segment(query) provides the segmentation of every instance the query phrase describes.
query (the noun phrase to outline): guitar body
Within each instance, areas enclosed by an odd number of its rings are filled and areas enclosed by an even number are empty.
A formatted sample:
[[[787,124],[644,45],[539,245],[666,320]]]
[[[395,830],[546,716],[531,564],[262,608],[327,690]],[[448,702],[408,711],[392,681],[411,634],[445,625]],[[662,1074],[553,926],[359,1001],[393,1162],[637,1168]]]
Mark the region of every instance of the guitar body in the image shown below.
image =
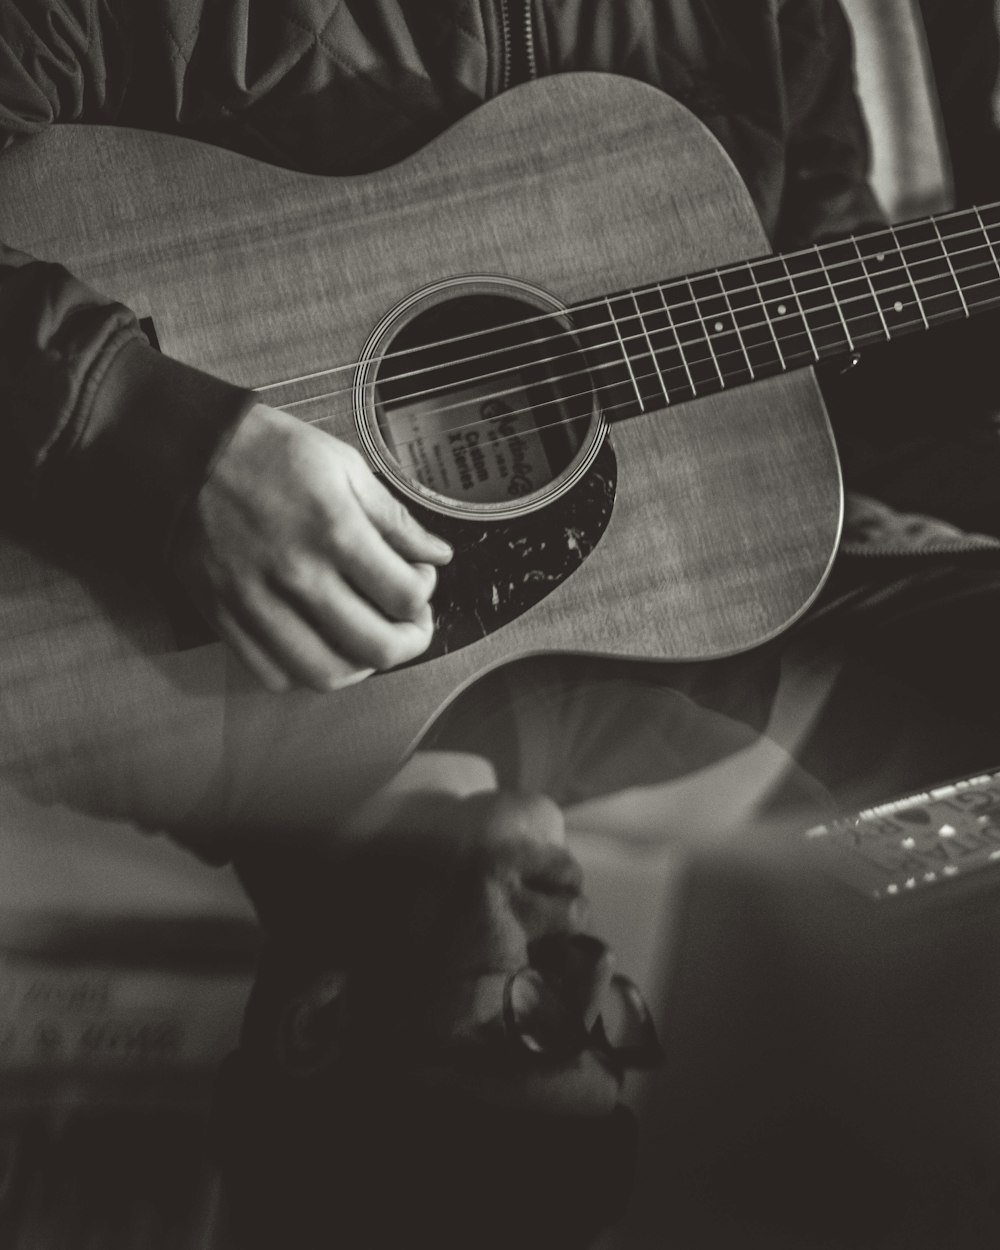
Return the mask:
[[[520,279],[568,306],[642,283],[720,266],[769,250],[750,199],[728,157],[698,121],[663,94],[624,79],[574,74],[531,83],[489,103],[401,165],[363,178],[327,179],[284,171],[186,140],[104,128],[57,127],[0,162],[0,238],[34,255],[60,261],[90,284],[150,318],[161,350],[245,386],[260,387],[323,372],[363,356],[382,320],[417,292],[450,279]],[[328,759],[340,771],[348,803],[391,773],[450,699],[478,675],[517,656],[554,651],[643,658],[696,659],[730,654],[775,636],[802,612],[823,582],[839,535],[842,490],[832,438],[811,370],[803,370],[612,423],[595,464],[570,493],[512,519],[445,517],[441,527],[466,535],[451,572],[449,614],[463,615],[462,584],[490,581],[489,603],[507,606],[492,622],[470,598],[471,630],[457,623],[454,645],[426,660],[325,697],[332,705]],[[61,567],[10,539],[2,549],[3,617],[5,695],[32,701],[32,715],[17,722],[24,750],[45,753],[47,733],[69,751],[67,697],[81,708],[116,705],[119,726],[175,724],[191,694],[160,679],[157,660],[174,646],[166,621],[144,591]],[[287,383],[261,396],[357,444],[359,427],[351,372],[328,381]],[[529,557],[475,557],[477,533],[500,534],[504,525],[522,526]],[[587,490],[604,500],[605,517],[583,545],[565,510],[587,505]],[[517,588],[542,584],[524,599]]]

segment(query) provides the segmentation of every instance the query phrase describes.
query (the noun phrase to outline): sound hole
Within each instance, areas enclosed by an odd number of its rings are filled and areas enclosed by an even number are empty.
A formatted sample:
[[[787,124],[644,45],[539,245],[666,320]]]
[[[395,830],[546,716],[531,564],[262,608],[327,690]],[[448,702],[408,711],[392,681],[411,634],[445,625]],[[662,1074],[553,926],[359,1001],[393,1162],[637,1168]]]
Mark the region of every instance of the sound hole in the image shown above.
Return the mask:
[[[379,434],[400,477],[446,500],[478,506],[524,504],[525,498],[544,491],[572,466],[595,420],[593,395],[583,356],[566,324],[557,316],[512,296],[478,292],[458,295],[419,310],[394,335],[379,366],[374,391],[375,417]]]

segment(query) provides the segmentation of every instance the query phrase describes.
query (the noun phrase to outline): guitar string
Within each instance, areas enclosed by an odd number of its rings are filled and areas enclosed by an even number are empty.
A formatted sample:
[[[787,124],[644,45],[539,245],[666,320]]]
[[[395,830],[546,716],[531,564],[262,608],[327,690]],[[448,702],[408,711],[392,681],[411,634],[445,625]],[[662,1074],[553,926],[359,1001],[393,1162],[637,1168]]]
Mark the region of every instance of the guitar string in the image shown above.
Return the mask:
[[[901,253],[907,248],[942,247],[941,256],[928,258],[926,262],[914,262],[918,264],[936,262],[948,259],[941,240],[935,238],[907,243],[900,245],[898,237],[903,231],[927,226],[931,222],[941,222],[964,215],[1000,208],[998,204],[986,206],[982,210],[962,209],[933,218],[887,226],[880,231],[865,235],[853,236],[823,244],[810,246],[797,251],[767,255],[692,275],[693,280],[716,277],[772,262],[779,262],[811,257],[818,247],[828,249],[837,246],[849,245],[856,240],[872,243],[883,235],[887,235],[895,241],[882,252],[874,251],[867,259]],[[444,347],[495,333],[496,327],[467,332],[439,340],[432,344],[400,349],[372,358],[372,363],[379,363],[425,350],[429,347]],[[263,384],[255,389],[262,390],[289,385],[355,369],[358,362],[354,361],[280,381]],[[951,240],[972,236],[985,238],[985,243],[978,243],[975,249],[964,249],[964,253],[985,246],[993,253],[993,243],[986,225],[982,223],[969,230],[960,231],[947,237]],[[504,329],[513,329],[552,319],[560,314],[557,310],[551,310],[507,323]],[[613,295],[601,297],[575,305],[576,312],[589,310],[608,303],[609,298],[617,298]],[[652,284],[647,290],[654,289],[661,293],[670,286],[684,282],[685,278],[675,278]],[[834,262],[830,269],[856,266],[865,259],[856,255],[845,261]],[[791,281],[791,274],[772,279],[765,279],[763,285],[783,284]],[[733,289],[729,294],[737,294],[755,292],[758,284]],[[474,355],[458,362],[476,360],[480,356]],[[825,288],[812,288],[806,295]],[[1000,223],[994,223],[994,228],[1000,229]],[[572,332],[563,329],[562,335]],[[710,298],[719,298],[721,294]],[[697,321],[688,324],[695,325]]]
[[[543,408],[565,404],[575,399],[586,399],[594,396],[591,388],[585,390],[543,401],[528,407],[515,408],[503,413],[504,417],[523,415],[535,415]],[[584,419],[582,415],[561,417],[553,421],[536,424],[529,430],[516,431],[505,435],[495,435],[490,439],[494,443],[503,443],[532,434],[565,426]],[[630,399],[614,404],[601,406],[601,411],[605,416],[619,409],[631,409],[635,402]],[[1000,306],[1000,293],[985,301],[972,305],[977,312]],[[487,420],[478,420],[447,428],[449,434],[487,424]],[[921,329],[924,323],[918,318],[897,326],[898,330]],[[677,402],[686,402],[700,397],[694,393],[679,401],[666,401],[656,405],[657,409],[671,406]],[[658,376],[656,372],[636,374],[636,381],[651,380]],[[420,441],[420,437],[395,443],[397,449],[410,446]],[[816,359],[810,350],[808,359],[793,367],[802,367]],[[725,353],[719,353],[720,359],[727,355],[742,355],[738,348]],[[728,388],[715,385],[706,393],[715,394]],[[303,422],[307,424],[318,424],[328,418],[320,417]],[[741,380],[734,380],[733,390],[751,379],[747,377]],[[885,342],[884,336],[880,334],[874,342]],[[944,298],[948,293],[940,293],[936,298]],[[983,286],[992,284],[982,283],[976,285]],[[972,291],[974,285],[966,289]],[[707,359],[701,363],[707,364]],[[619,385],[626,385],[624,381]]]
[[[501,443],[543,431],[559,428],[581,420],[580,416],[570,416],[534,425],[530,430],[495,436],[491,441],[495,443]],[[513,416],[537,413],[539,409],[556,404],[562,404],[574,399],[589,398],[593,391],[587,390],[553,400],[544,401],[530,407],[513,409],[504,416]],[[615,404],[601,406],[601,411],[604,416],[621,409],[628,410],[634,408],[634,400],[629,399]],[[480,420],[461,426],[449,427],[448,434],[486,423]],[[981,311],[989,307],[1000,308],[1000,295],[995,302],[977,305],[977,311]],[[409,446],[421,440],[417,438],[396,443],[399,448]],[[654,372],[635,375],[639,381],[657,377]],[[907,325],[915,328],[922,327],[922,320],[914,320]],[[716,387],[710,393],[717,394],[729,388]],[[699,397],[693,394],[684,400],[675,402],[686,402]],[[658,404],[657,409],[672,406],[669,400],[666,404]],[[741,383],[734,382],[732,389],[737,389]],[[327,418],[318,418],[309,424],[315,423]],[[728,355],[739,354],[736,350]]]
[[[573,400],[592,397],[594,391],[589,387],[584,390],[537,403],[528,407],[511,409],[503,413],[505,417],[536,413],[539,409],[556,404],[564,404]],[[473,421],[451,426],[446,430],[450,434],[488,424],[488,419],[477,418]],[[536,426],[537,430],[556,428],[582,419],[580,415],[561,418],[557,421]],[[901,332],[910,329],[921,329],[924,325],[923,319],[914,319],[906,322],[898,323],[896,328]],[[688,384],[693,393],[673,402],[667,397],[662,403],[656,402],[658,408],[699,398],[696,390]],[[995,306],[1000,295],[995,295],[974,305],[976,311],[982,311]],[[631,399],[614,405],[603,407],[605,413],[621,408],[631,408],[635,402]],[[728,356],[743,355],[741,348],[716,353],[716,359],[721,360]],[[510,434],[496,437],[493,441],[502,442],[523,436],[524,431],[516,431]],[[820,359],[811,349],[806,360],[797,361],[795,367],[801,367]],[[657,371],[636,374],[636,381],[650,380],[659,376]],[[716,393],[727,388],[724,382],[720,385],[712,383],[706,393]],[[421,440],[418,438],[396,442],[396,448],[406,447]],[[325,416],[306,420],[305,424],[317,424],[329,418]],[[965,289],[971,292],[977,286],[993,286],[993,281],[986,283],[974,284]],[[953,298],[947,291],[927,298]],[[748,378],[739,379],[733,378],[734,387],[752,379]],[[884,335],[880,332],[871,344],[885,341]],[[587,370],[565,375],[562,380],[572,376],[580,377]],[[466,406],[463,401],[446,408],[458,408]],[[431,411],[433,416],[445,410],[446,406]],[[515,393],[524,387],[516,387],[502,394]],[[698,363],[708,365],[708,357]],[[676,372],[679,366],[667,367]],[[623,378],[618,385],[627,386]],[[872,345],[866,341],[863,346]]]
[[[854,237],[783,254],[766,256],[690,276],[692,281],[719,279],[719,292],[680,301],[698,306],[699,302],[744,294],[760,295],[759,288],[777,285],[791,290],[795,299],[829,291],[834,282],[796,292],[792,275],[788,274],[727,290],[722,281],[723,276],[766,264],[816,256],[818,250],[851,244]],[[887,228],[877,234],[855,236],[870,245],[883,234],[896,241],[881,251],[873,251],[868,257],[856,256],[824,266],[827,272],[847,268],[860,271],[863,276],[835,279],[836,283],[863,281],[869,276],[864,262],[880,258],[891,261],[893,257],[918,248],[940,248],[941,254],[913,260],[910,267],[947,262],[949,254],[938,239],[901,242],[898,236],[905,230],[926,226],[924,220]],[[440,339],[432,343],[388,351],[372,358],[368,363],[379,364],[424,351],[497,334],[497,326]],[[260,385],[252,389],[258,394],[355,370],[359,362],[351,362]],[[986,248],[994,258],[994,244],[987,228],[983,225],[948,236],[949,243],[969,236],[982,240],[970,248],[960,249],[951,255],[959,256]],[[553,320],[564,314],[557,310],[551,310],[507,323],[500,328],[507,331]],[[578,304],[570,312],[580,312],[605,306],[611,311],[611,299],[628,298],[629,292],[604,296]],[[637,293],[657,292],[662,299],[666,291],[687,280],[679,278],[655,283]],[[557,334],[533,340],[537,345],[579,335],[577,328],[563,328]],[[495,353],[488,351],[457,359],[453,364],[471,363]],[[677,324],[680,330],[704,324],[706,317],[701,315],[693,320]],[[585,327],[592,331],[617,324],[613,314],[610,319]],[[805,278],[824,272],[823,264],[793,277]],[[941,221],[977,210],[958,210],[952,214],[930,220]],[[353,386],[324,393],[323,398],[349,392]],[[427,371],[431,366],[398,375],[404,379]],[[597,346],[613,346],[614,341]]]
[[[771,332],[780,358],[781,352],[777,345],[777,336],[774,330],[773,318],[740,327],[737,317],[733,316],[733,327],[724,332],[729,336],[735,335],[739,343],[739,347],[730,351],[720,350],[712,343],[704,317],[700,319],[703,341],[698,341],[709,350],[719,378],[721,389],[725,389],[726,381],[718,364],[728,356],[738,355],[744,358],[749,367],[750,363],[743,337],[744,330],[759,329],[766,325]],[[882,289],[881,293],[883,297],[891,293],[900,292],[911,292],[921,313],[921,321],[917,322],[897,323],[897,329],[920,328],[921,324],[926,327],[928,324],[922,303],[916,289],[910,272],[904,266],[903,271],[907,280],[904,284]],[[676,365],[661,366],[651,351],[650,356],[654,366],[655,374],[660,382],[660,389],[664,390],[663,402],[669,406],[672,402],[662,377],[664,367],[669,373],[678,370]],[[335,391],[316,396],[312,396],[288,403],[284,406],[289,408],[308,403],[316,403],[344,392]],[[524,388],[519,384],[512,387],[493,392],[493,395],[479,396],[480,402],[492,399],[498,399],[519,392]],[[689,375],[688,363],[683,354],[683,346],[689,347],[696,345],[690,342],[682,346],[678,334],[673,334],[674,342],[669,349],[681,353],[681,360],[685,373]],[[842,300],[837,307],[846,332],[846,326],[841,309],[848,303],[854,301],[868,303],[875,297],[867,293]],[[590,369],[586,367],[547,379],[551,383],[567,380],[572,377],[590,376]],[[431,411],[433,416],[452,410],[466,407],[468,401],[462,400],[450,405],[440,405]],[[485,424],[485,420],[480,417],[472,421],[449,427],[449,432],[453,433],[480,425]],[[640,408],[644,407],[642,396],[637,384],[639,380],[652,379],[654,373],[642,373],[637,378],[633,377],[633,385],[640,403]],[[583,397],[591,393],[589,386],[586,391],[566,396],[561,396],[552,401],[543,401],[540,407],[553,402],[565,402],[570,399]],[[925,294],[925,301],[955,297],[950,289],[946,291]],[[480,376],[470,381],[482,381],[490,377],[509,375],[510,369],[508,368]],[[808,324],[806,314],[799,309],[788,315],[788,319],[802,320],[803,328]],[[442,388],[438,387],[404,397],[399,402],[439,392]],[[650,335],[644,327],[640,334],[625,337],[630,341],[644,337],[652,348]],[[688,375],[688,383],[692,393],[682,398],[688,399],[697,398],[697,389]],[[982,262],[957,271],[964,274],[982,268]],[[995,283],[992,277],[988,283],[970,284],[967,289],[971,291],[977,286],[991,286]],[[826,288],[811,288],[811,292],[818,294],[822,290],[832,289],[832,283],[827,283]],[[405,447],[418,440],[405,440],[397,443],[397,448]],[[653,330],[649,333],[657,337],[672,331],[668,330]],[[878,314],[881,322],[885,325],[881,307],[876,303],[875,310]],[[516,415],[533,409],[515,409],[505,415]],[[326,417],[305,420],[307,424],[318,424]],[[854,350],[854,342],[848,334],[847,350]],[[966,252],[981,250],[983,244],[978,244],[975,249],[965,249]],[[934,257],[925,262],[914,263],[932,263],[940,258]],[[504,438],[515,438],[519,435],[515,432]],[[819,352],[813,352],[814,359],[819,360]],[[709,357],[705,358],[698,363],[707,364]],[[880,333],[874,341],[879,341],[884,337]],[[564,421],[571,421],[580,418],[568,417]],[[658,397],[654,402],[656,406],[661,406]],[[993,263],[1000,274],[1000,264]],[[624,341],[619,335],[619,341],[624,349]],[[810,291],[801,292],[804,298]],[[611,343],[596,346],[615,346]],[[500,351],[511,351],[511,348],[505,348]],[[751,379],[754,373],[750,367]],[[856,278],[851,280],[856,282],[861,280]],[[831,329],[828,324],[823,329]],[[555,424],[564,424],[563,420]],[[865,316],[872,316],[870,312]],[[910,266],[910,270],[916,266]],[[750,379],[738,379],[744,381]]]
[[[706,347],[713,357],[720,359],[733,354],[744,355],[742,343],[739,349],[716,351],[711,341],[713,335],[735,335],[741,340],[744,333],[765,328],[772,329],[776,322],[796,319],[805,321],[809,312],[820,311],[816,309],[801,311],[801,301],[811,295],[828,295],[832,288],[832,283],[827,282],[821,287],[815,287],[802,291],[794,300],[800,307],[790,312],[758,321],[740,323],[739,318],[727,311],[726,316],[733,322],[730,328],[709,331],[708,322],[713,319],[707,315],[690,322],[672,322],[668,327],[657,328],[643,327],[637,334],[626,334],[614,339],[588,345],[591,351],[610,348],[614,350],[629,343],[671,335],[675,341],[659,347],[658,351],[671,350],[683,353],[684,348]],[[900,292],[909,293],[919,306],[933,299],[954,298],[953,291],[926,293],[921,301],[914,283],[904,271],[905,281],[900,285],[882,288],[881,295],[886,296]],[[448,365],[476,362],[490,356],[509,354],[526,346],[536,346],[542,343],[555,341],[557,335],[545,339],[499,348]],[[335,398],[351,392],[352,388],[340,388],[287,402],[282,406],[287,409]],[[495,378],[507,377],[518,366],[508,365],[492,371],[478,374],[462,381],[462,386],[473,386]],[[838,314],[852,302],[870,304],[875,297],[866,291],[862,294],[838,299],[834,291],[835,302]],[[395,403],[402,404],[437,394],[443,389],[438,385],[419,391],[410,392],[396,399]],[[480,397],[481,401],[499,399],[523,389],[523,385],[519,384],[507,389],[502,389]],[[546,380],[550,382],[558,382],[590,372],[587,367],[552,376]],[[702,337],[682,343],[678,331],[699,326]],[[530,364],[537,366],[553,363],[563,358],[563,354],[533,359]],[[466,401],[459,401],[454,404],[441,406],[432,410],[435,415],[466,406]],[[432,372],[441,366],[430,366],[401,376],[412,377],[421,373]],[[979,264],[956,270],[961,274],[971,273],[982,266]],[[580,332],[565,331],[563,336],[572,339]],[[847,350],[853,350],[853,340],[848,332]],[[956,257],[980,249],[974,248],[955,253]],[[920,264],[933,262],[928,260],[911,264],[910,269],[915,269]],[[875,313],[864,313],[865,317],[877,315],[881,311],[877,304]],[[630,319],[642,321],[638,314],[629,314]],[[970,284],[967,289],[972,290],[977,285],[989,285],[989,283]],[[995,264],[998,274],[996,281],[1000,281],[1000,264]],[[666,365],[667,370],[677,369],[678,365]],[[851,282],[863,282],[861,278],[851,278]],[[847,332],[847,328],[843,316],[839,316]],[[574,345],[572,349],[576,355],[580,349]],[[826,330],[831,328],[832,324],[821,328]]]
[[[543,402],[532,407],[509,410],[503,416],[519,415],[553,403],[562,403],[591,394],[589,389]],[[699,345],[711,348],[713,358],[720,362],[731,356],[745,357],[744,346],[721,350],[710,347],[706,326],[704,342]],[[500,399],[523,392],[524,384],[519,383],[511,387],[500,389],[476,398],[479,403]],[[654,371],[636,375],[636,381],[656,378],[664,372],[668,374],[678,372],[683,366],[659,363],[653,358]],[[589,377],[591,370],[587,366],[573,370],[544,379],[550,385],[576,378]],[[310,403],[317,403],[342,395],[344,391],[338,390],[289,402],[283,406],[288,409]],[[723,332],[728,336],[735,336],[740,340],[745,330],[760,329],[773,324],[773,319],[757,322],[740,327],[734,318],[733,327]],[[443,404],[431,409],[427,415],[438,416],[453,410],[463,409],[468,406],[468,399],[449,404]],[[955,299],[954,293],[949,290],[926,294],[920,303],[927,304],[934,300]],[[488,419],[479,418],[473,421],[448,427],[448,432],[452,433],[486,424]],[[499,376],[509,376],[512,370],[508,367],[494,373],[463,381],[463,385],[471,385],[476,382]],[[401,403],[437,393],[442,389],[438,387],[404,396],[396,402]],[[903,322],[897,322],[895,328],[901,332],[908,329],[922,327],[925,323],[922,318]],[[841,301],[843,307],[852,302],[872,303],[872,295],[864,294]],[[964,289],[970,293],[979,287],[993,287],[1000,279],[998,274],[998,278],[985,282],[970,284]],[[680,383],[681,388],[691,390],[692,394],[683,396],[684,401],[697,398],[697,389],[688,380]],[[806,322],[806,313],[795,311],[778,319]],[[883,296],[892,292],[912,290],[912,284],[906,284],[882,290]],[[668,346],[668,350],[682,352],[683,347],[699,346],[697,342],[682,345],[676,342]],[[672,332],[671,330],[650,330],[650,337],[658,337]],[[323,417],[303,419],[305,424],[317,424],[329,418]],[[977,311],[989,306],[988,299],[976,305]],[[885,341],[885,335],[880,331],[872,342]],[[397,443],[398,447],[406,446],[417,440],[407,440]],[[695,363],[708,365],[710,358],[706,356]],[[560,357],[551,357],[533,364],[552,362]],[[627,336],[626,341],[633,341],[646,335]],[[817,353],[810,351],[810,356],[814,361],[820,359]],[[666,405],[680,401],[671,401],[668,393],[665,397]],[[714,384],[709,389],[714,392],[720,388]],[[823,330],[836,328],[832,322]],[[845,346],[850,351],[853,344],[849,341]],[[959,272],[972,272],[973,266]],[[568,421],[578,420],[580,417],[569,417]],[[724,380],[720,389],[726,389]],[[619,385],[626,385],[624,378]],[[511,347],[501,350],[512,351]],[[873,312],[865,316],[875,316]],[[609,343],[602,346],[615,346]],[[514,434],[508,437],[518,437]]]

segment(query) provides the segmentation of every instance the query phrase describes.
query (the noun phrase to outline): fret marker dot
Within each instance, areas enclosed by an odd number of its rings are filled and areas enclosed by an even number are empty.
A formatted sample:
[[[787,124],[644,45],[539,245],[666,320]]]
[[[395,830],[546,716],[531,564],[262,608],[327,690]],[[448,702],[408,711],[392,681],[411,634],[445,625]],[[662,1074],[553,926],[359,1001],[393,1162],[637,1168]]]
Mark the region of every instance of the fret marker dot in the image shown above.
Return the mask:
[[[876,253],[876,259],[879,263],[883,263],[885,259],[885,252]]]
[[[777,313],[782,316],[786,314],[787,308],[785,304],[779,304],[777,307]]]
[[[715,321],[713,328],[715,332],[720,333],[724,330],[724,323],[721,321]]]
[[[898,313],[902,312],[904,308],[904,305],[902,301],[896,301],[893,306],[894,311]]]

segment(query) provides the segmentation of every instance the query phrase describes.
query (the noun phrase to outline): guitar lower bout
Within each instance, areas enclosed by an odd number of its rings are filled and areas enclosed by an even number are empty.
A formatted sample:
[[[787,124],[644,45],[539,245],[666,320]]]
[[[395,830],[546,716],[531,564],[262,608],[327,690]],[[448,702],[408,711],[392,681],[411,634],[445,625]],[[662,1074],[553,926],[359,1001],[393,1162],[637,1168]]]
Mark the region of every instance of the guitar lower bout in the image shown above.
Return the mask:
[[[438,579],[435,643],[416,663],[335,693],[324,728],[323,767],[348,804],[388,776],[452,699],[490,670],[520,657],[554,652],[676,662],[725,656],[771,639],[806,610],[830,569],[840,530],[842,495],[836,449],[810,365],[842,319],[809,324],[819,275],[789,273],[771,252],[751,197],[718,141],[678,102],[644,84],[607,75],[564,74],[529,83],[488,102],[398,165],[359,177],[325,178],[270,166],[183,138],[107,127],[59,126],[3,155],[0,234],[11,247],[66,266],[96,290],[155,320],[154,335],[164,353],[251,390],[365,452],[375,468],[428,528],[454,541],[457,557]],[[48,770],[61,753],[90,759],[103,709],[109,742],[157,743],[161,726],[186,723],[191,695],[161,679],[160,656],[177,645],[169,621],[129,579],[115,578],[112,596],[86,566],[67,568],[11,535],[0,536],[5,707],[22,755]],[[907,316],[874,301],[878,271],[858,331],[877,333]],[[883,241],[872,264],[889,264],[894,253]]]

